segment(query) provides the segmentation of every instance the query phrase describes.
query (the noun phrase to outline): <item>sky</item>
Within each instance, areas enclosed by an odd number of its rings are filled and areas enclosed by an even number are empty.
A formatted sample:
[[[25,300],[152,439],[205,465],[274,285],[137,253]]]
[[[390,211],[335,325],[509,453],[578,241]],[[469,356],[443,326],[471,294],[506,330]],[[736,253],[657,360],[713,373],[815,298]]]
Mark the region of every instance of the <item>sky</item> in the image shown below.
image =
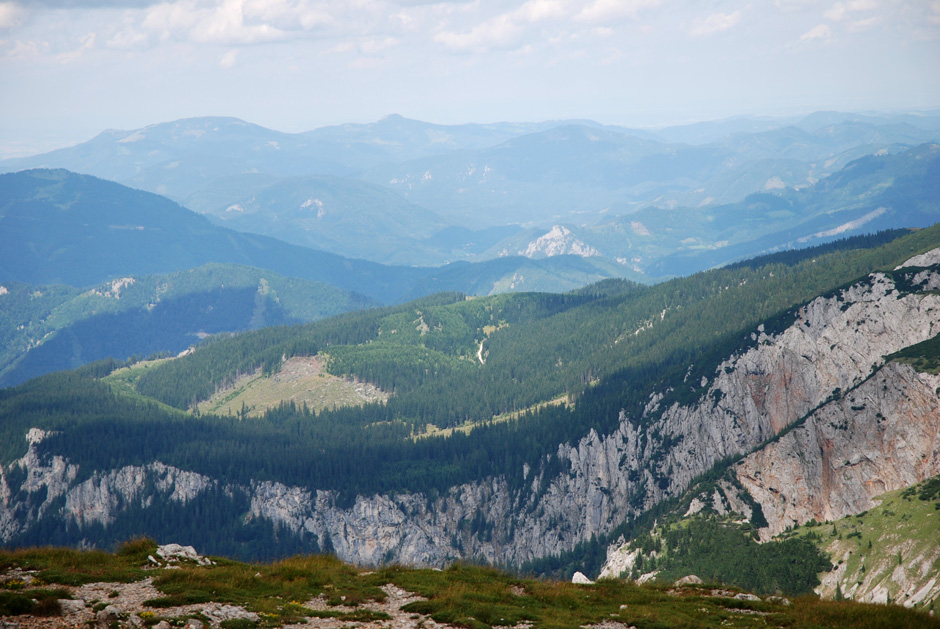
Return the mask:
[[[905,111],[940,107],[940,0],[756,0],[749,2],[717,0],[0,0],[0,158],[27,155],[85,141],[106,129],[134,129],[161,122],[206,115],[233,116],[280,131],[297,132],[345,122],[372,122],[392,113],[440,124],[580,118],[634,127],[651,127],[744,115],[791,115],[821,110],[860,111]]]

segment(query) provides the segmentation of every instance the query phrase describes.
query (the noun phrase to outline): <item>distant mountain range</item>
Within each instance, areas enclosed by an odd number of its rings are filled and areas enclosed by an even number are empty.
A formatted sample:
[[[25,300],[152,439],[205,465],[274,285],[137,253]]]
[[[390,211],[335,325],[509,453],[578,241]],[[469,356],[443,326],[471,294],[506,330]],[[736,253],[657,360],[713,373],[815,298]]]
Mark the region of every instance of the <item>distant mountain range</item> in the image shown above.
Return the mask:
[[[148,355],[155,352],[178,352],[210,334],[316,320],[325,316],[444,291],[478,294],[530,290],[568,290],[625,273],[617,263],[572,255],[534,261],[519,255],[475,263],[462,262],[442,267],[391,266],[345,257],[221,227],[163,197],[92,177],[61,170],[34,170],[0,176],[0,340],[0,387],[57,369],[72,368],[108,356]],[[447,246],[447,229],[438,238]]]
[[[902,227],[926,227],[940,220],[940,145],[931,143],[899,152],[865,156],[811,185],[797,189],[787,188],[753,193],[734,203],[696,207],[663,208],[652,206],[593,225],[583,226],[567,223],[568,238],[579,242],[593,254],[628,262],[633,270],[653,278],[688,274],[758,254],[813,245],[846,236]],[[536,234],[531,231],[519,234],[503,246],[506,252],[522,254],[530,248]]]
[[[759,230],[742,229],[733,240],[696,231],[702,209],[723,225],[735,219],[720,216],[752,194],[784,195],[810,187],[860,158],[874,154],[895,155],[925,143],[940,141],[940,113],[863,115],[823,111],[806,117],[785,119],[741,118],[650,131],[603,125],[582,120],[474,125],[436,125],[392,115],[373,124],[333,126],[295,134],[277,132],[231,118],[194,118],[127,131],[107,131],[83,144],[45,154],[0,162],[0,170],[9,172],[32,168],[61,168],[96,176],[166,196],[229,227],[339,254],[389,264],[435,266],[458,260],[479,261],[517,252],[561,224],[576,233],[586,229],[596,242],[623,240],[622,222],[645,224],[659,210],[674,212],[676,238],[649,247],[628,237],[629,246],[592,247],[605,258],[624,261],[657,278],[674,266],[655,266],[663,251],[692,238],[705,247],[720,247],[725,240],[767,246]],[[678,268],[706,268],[711,259]],[[834,221],[817,232],[837,229],[841,224]],[[904,227],[899,215],[890,227]],[[746,247],[739,256],[760,252]],[[627,218],[645,212],[646,218]]]
[[[617,267],[606,262],[563,258],[533,262],[521,256],[511,260],[494,260],[473,266],[480,272],[468,272],[467,266],[428,268],[383,265],[292,245],[264,236],[248,234],[223,228],[163,197],[85,175],[59,170],[34,170],[0,176],[0,281],[14,281],[29,284],[65,284],[82,288],[119,277],[181,271],[209,263],[238,264],[269,270],[282,275],[323,282],[347,291],[355,291],[383,303],[394,302],[436,290],[463,290],[469,286],[484,294],[502,290],[496,285],[503,277],[494,268],[511,277],[520,269],[539,269],[561,281],[551,285],[567,289],[610,276]],[[534,278],[517,277],[513,290],[545,290],[551,286]],[[493,277],[494,284],[487,287],[479,283],[482,276]],[[574,267],[576,279],[565,280],[567,267]]]
[[[303,134],[282,134],[230,118],[184,119],[131,132],[107,131],[86,144],[0,165],[7,168],[55,162],[191,200],[203,216],[159,195],[87,175],[42,169],[0,175],[0,280],[13,303],[13,295],[57,295],[55,303],[42,298],[24,309],[42,323],[5,317],[0,332],[9,340],[0,368],[0,383],[78,365],[106,355],[176,352],[193,342],[190,332],[232,331],[279,323],[301,322],[369,304],[395,303],[446,290],[482,296],[501,292],[570,290],[607,278],[626,278],[644,282],[689,274],[760,254],[820,244],[851,235],[926,226],[940,219],[940,144],[909,144],[940,135],[940,116],[853,116],[826,112],[796,120],[737,119],[656,132],[604,126],[589,121],[558,121],[539,124],[433,125],[393,116],[371,125],[339,125]],[[240,265],[255,269],[236,289],[217,274],[172,304],[167,298],[153,313],[124,299],[118,311],[77,299],[88,290],[131,277],[139,290],[145,278],[172,275],[213,264]],[[267,282],[322,282],[315,300],[330,304],[299,316],[272,304],[257,318],[255,296],[263,272]],[[127,342],[100,343],[106,323],[117,331],[110,336]],[[181,324],[171,332],[152,323],[158,317]],[[89,312],[61,319],[64,305]],[[202,319],[193,314],[230,300]]]

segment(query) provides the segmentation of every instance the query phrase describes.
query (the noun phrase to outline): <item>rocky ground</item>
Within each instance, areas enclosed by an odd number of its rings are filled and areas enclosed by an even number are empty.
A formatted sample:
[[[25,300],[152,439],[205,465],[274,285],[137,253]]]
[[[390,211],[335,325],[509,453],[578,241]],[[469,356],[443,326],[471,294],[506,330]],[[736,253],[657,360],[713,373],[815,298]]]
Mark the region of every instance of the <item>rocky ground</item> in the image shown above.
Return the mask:
[[[162,596],[152,584],[152,577],[136,583],[97,583],[68,588],[73,598],[60,600],[63,615],[51,617],[22,616],[0,617],[0,629],[113,629],[117,627],[129,629],[142,629],[149,624],[155,629],[206,629],[206,623],[191,617],[197,615],[207,618],[209,629],[219,628],[223,621],[243,619],[257,622],[261,620],[258,615],[240,606],[217,603],[191,605],[154,610],[143,605],[146,600]],[[403,611],[402,607],[421,598],[391,584],[382,587],[388,597],[383,603],[369,602],[358,607],[328,606],[325,598],[321,596],[305,602],[304,606],[315,611],[348,612],[364,609],[388,614],[389,620],[353,622],[338,618],[308,618],[305,624],[284,625],[284,629],[440,629],[453,626],[439,623],[427,616]],[[630,625],[614,621],[607,621],[594,625],[588,625],[583,629],[636,629]],[[0,580],[16,578],[29,580],[30,574],[19,572],[0,575]],[[146,621],[157,617],[168,619],[152,625]],[[530,624],[516,625],[514,629],[529,629]]]
[[[144,602],[164,596],[153,584],[153,576],[140,581],[128,583],[105,582],[65,588],[72,598],[59,600],[62,612],[61,616],[41,617],[26,615],[0,618],[0,629],[58,629],[62,628],[111,629],[118,627],[140,629],[149,626],[159,629],[178,627],[193,629],[217,628],[228,620],[244,620],[263,623],[263,618],[241,606],[214,602],[157,609],[146,606]],[[306,623],[297,627],[330,629],[344,627],[403,629],[417,627],[432,629],[444,626],[425,616],[402,611],[402,607],[421,598],[391,584],[382,587],[388,598],[383,602],[368,601],[359,607],[329,606],[323,595],[301,604],[312,611],[353,612],[364,609],[389,615],[389,620],[356,622],[338,618],[308,618]],[[155,556],[149,558],[154,572],[177,568],[182,564],[208,565],[212,562],[196,553],[192,547],[171,544],[160,546]],[[15,568],[0,575],[0,583],[19,582],[28,587],[36,584],[35,573]]]
[[[26,615],[0,618],[0,626],[4,629],[58,629],[62,628],[109,629],[117,625],[130,628],[142,628],[149,624],[148,619],[162,618],[172,621],[163,620],[152,626],[158,629],[184,628],[189,629],[205,629],[207,624],[211,627],[220,627],[223,621],[243,619],[258,622],[259,615],[240,606],[213,602],[160,609],[146,607],[143,602],[163,595],[152,585],[153,577],[135,583],[96,583],[64,588],[70,592],[72,599],[61,599],[62,616],[40,617]],[[285,625],[298,627],[331,629],[343,627],[402,629],[419,627],[429,629],[448,626],[440,624],[425,616],[402,611],[402,607],[421,598],[390,584],[382,588],[387,595],[386,601],[365,603],[359,608],[387,614],[391,618],[382,621],[356,622],[334,618],[308,618],[305,625]],[[358,608],[348,607],[329,607],[324,596],[305,601],[304,606],[314,611],[353,612]],[[0,580],[18,579],[29,582],[31,574],[19,571],[11,571],[0,576]],[[196,615],[206,618],[208,623],[191,617]]]

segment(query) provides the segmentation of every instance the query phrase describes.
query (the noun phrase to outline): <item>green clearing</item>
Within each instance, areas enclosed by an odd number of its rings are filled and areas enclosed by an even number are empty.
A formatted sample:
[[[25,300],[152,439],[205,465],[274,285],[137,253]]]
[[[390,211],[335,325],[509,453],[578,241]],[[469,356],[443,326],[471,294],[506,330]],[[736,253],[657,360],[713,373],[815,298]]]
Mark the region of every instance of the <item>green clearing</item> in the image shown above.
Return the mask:
[[[144,360],[128,366],[117,369],[100,380],[110,386],[111,392],[139,403],[148,403],[157,405],[161,409],[174,414],[180,414],[179,409],[140,394],[136,388],[137,383],[149,370],[174,359],[172,358],[162,358],[151,360]]]
[[[388,395],[376,386],[348,378],[339,377],[326,372],[329,356],[320,355],[309,357],[294,356],[286,360],[277,373],[264,375],[260,369],[237,378],[232,385],[195,406],[198,412],[234,416],[260,417],[267,411],[284,403],[293,403],[298,407],[305,406],[314,412],[388,401]]]

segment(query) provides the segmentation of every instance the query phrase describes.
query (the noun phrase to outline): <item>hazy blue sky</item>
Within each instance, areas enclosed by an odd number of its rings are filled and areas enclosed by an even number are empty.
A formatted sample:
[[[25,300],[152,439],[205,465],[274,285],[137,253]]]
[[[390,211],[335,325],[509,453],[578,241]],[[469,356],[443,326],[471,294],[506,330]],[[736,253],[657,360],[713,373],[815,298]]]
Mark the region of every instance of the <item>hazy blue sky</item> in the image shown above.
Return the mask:
[[[0,156],[34,152],[87,139],[106,128],[129,129],[190,116],[230,115],[282,131],[299,131],[342,122],[371,122],[390,113],[441,123],[590,118],[603,122],[641,126],[751,114],[784,114],[817,110],[911,109],[940,106],[940,0],[761,0],[748,3],[719,0],[442,0],[352,0],[347,2],[307,0],[0,0]]]

